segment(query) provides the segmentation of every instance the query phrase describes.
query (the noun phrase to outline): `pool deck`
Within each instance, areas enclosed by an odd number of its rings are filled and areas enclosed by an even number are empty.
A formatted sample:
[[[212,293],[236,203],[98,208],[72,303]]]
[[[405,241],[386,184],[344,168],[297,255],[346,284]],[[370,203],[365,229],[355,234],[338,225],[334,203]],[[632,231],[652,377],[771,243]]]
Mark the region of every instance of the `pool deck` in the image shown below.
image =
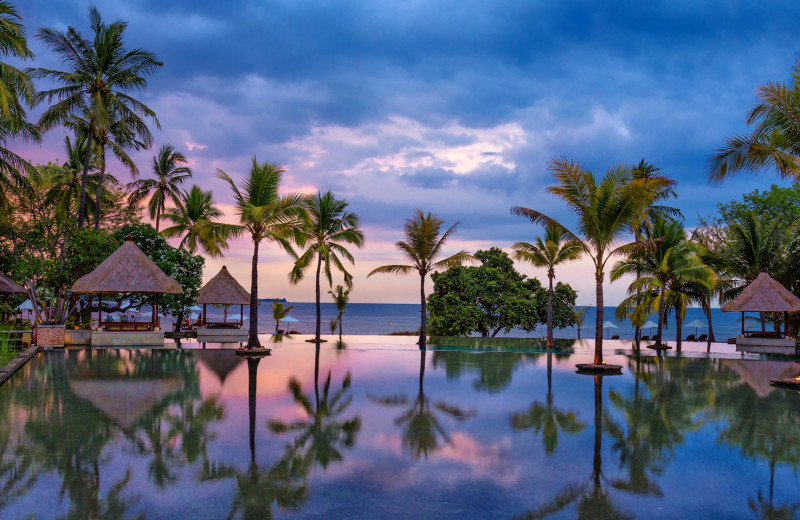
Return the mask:
[[[41,347],[35,346],[29,347],[20,354],[6,364],[0,367],[0,386],[7,380],[18,370],[28,362],[32,357],[38,353]]]

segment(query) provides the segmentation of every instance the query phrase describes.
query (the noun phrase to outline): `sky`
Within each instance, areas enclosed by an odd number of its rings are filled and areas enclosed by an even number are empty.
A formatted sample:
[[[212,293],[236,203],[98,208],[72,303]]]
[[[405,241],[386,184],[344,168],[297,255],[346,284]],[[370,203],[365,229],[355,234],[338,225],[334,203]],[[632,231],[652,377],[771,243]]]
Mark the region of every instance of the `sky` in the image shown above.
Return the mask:
[[[800,48],[795,32],[800,4],[788,1],[683,1],[623,2],[512,0],[493,1],[298,1],[105,0],[97,5],[106,20],[127,19],[126,44],[155,52],[164,65],[137,97],[156,111],[162,129],[154,129],[156,146],[133,155],[143,176],[148,175],[154,149],[167,142],[187,154],[194,173],[192,182],[212,191],[230,223],[235,221],[229,187],[214,176],[218,168],[241,180],[253,157],[285,166],[284,191],[332,191],[360,215],[367,242],[355,255],[353,302],[418,303],[418,278],[366,274],[378,265],[403,261],[393,245],[402,238],[403,223],[417,207],[460,225],[446,253],[499,246],[509,251],[514,241],[532,241],[542,230],[508,210],[515,205],[537,209],[570,226],[575,219],[545,188],[552,182],[547,161],[560,157],[572,158],[597,174],[617,164],[633,164],[644,158],[678,181],[676,206],[685,214],[687,227],[715,210],[715,204],[776,182],[775,175],[740,175],[719,185],[708,185],[705,174],[709,157],[727,136],[747,132],[745,115],[754,102],[753,89],[767,81],[788,81]],[[61,68],[53,54],[33,36],[40,27],[77,28],[87,35],[89,2],[70,0],[28,0],[17,2],[39,67]],[[287,283],[292,260],[275,246],[261,247],[259,297],[284,297],[294,301],[313,301],[313,282]],[[233,240],[224,259],[206,260],[206,280],[224,264],[247,286],[252,248],[249,239]],[[588,259],[558,267],[556,277],[578,289],[578,304],[594,303],[594,274]],[[11,148],[36,163],[63,159],[63,130],[52,130],[41,144],[13,143]],[[624,297],[627,280],[606,284],[606,303],[615,305]],[[518,264],[519,270],[544,280],[546,272]],[[124,180],[131,180],[122,168],[112,164],[110,170]]]

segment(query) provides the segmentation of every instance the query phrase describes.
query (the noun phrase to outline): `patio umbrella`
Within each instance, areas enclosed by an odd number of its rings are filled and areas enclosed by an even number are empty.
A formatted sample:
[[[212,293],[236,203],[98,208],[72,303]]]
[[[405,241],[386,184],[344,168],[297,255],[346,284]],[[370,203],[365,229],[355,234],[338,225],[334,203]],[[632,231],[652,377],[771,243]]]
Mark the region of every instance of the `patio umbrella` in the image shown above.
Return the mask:
[[[702,327],[706,327],[706,324],[698,319],[697,319],[685,325],[688,327],[695,327],[696,331],[695,337],[697,334],[698,328]]]
[[[288,322],[295,323],[293,322],[298,322],[299,320],[293,317],[289,316],[285,316],[285,317],[280,319],[279,321]]]
[[[28,299],[21,304],[15,309],[19,310],[33,310],[32,302]]]
[[[607,329],[606,330],[606,336],[610,335],[609,334],[608,329],[613,328],[619,328],[615,324],[609,321],[605,321],[603,324],[603,328]]]
[[[202,306],[198,305],[194,305],[190,307],[189,308],[188,310],[196,312],[198,312],[202,311]]]
[[[642,329],[649,329],[649,333],[651,333],[653,328],[656,328],[658,325],[651,320],[649,320],[644,324],[642,325]]]
[[[228,319],[235,321],[241,320],[239,319],[245,320],[249,318],[249,316],[242,316],[239,314],[228,315]]]

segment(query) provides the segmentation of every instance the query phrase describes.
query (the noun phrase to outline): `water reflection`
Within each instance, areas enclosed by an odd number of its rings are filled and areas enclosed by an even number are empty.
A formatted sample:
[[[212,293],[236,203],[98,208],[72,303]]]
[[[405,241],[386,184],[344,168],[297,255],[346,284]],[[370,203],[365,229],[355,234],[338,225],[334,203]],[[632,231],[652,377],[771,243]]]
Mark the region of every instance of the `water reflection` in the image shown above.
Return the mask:
[[[690,517],[795,518],[800,510],[800,501],[793,493],[800,481],[800,394],[763,385],[763,377],[799,369],[793,363],[652,356],[617,357],[629,365],[623,376],[592,379],[573,374],[575,355],[556,352],[473,353],[468,351],[415,351],[347,349],[279,344],[264,360],[239,360],[229,351],[73,351],[42,354],[0,390],[0,518],[350,518],[354,517],[519,518],[686,518]]]

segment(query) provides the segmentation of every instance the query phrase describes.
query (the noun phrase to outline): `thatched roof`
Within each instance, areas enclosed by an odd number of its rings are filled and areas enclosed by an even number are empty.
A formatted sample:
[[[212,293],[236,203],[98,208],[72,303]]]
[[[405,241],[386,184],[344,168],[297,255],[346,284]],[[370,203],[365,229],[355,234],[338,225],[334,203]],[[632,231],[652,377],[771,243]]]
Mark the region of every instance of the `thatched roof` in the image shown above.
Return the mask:
[[[169,395],[181,389],[182,381],[177,376],[157,379],[122,378],[118,379],[86,379],[80,378],[70,379],[69,386],[76,395],[91,402],[93,406],[115,422],[125,430],[129,430],[141,417]]]
[[[739,296],[722,306],[722,311],[727,312],[800,312],[800,299],[794,295],[779,283],[769,276],[766,272],[761,272],[755,280],[746,287]]]
[[[27,293],[26,289],[21,286],[12,280],[1,274],[0,275],[0,293]]]
[[[72,293],[94,293],[105,292],[128,293],[157,293],[182,294],[183,290],[177,281],[167,275],[129,239],[99,265],[95,270],[79,279],[72,287]]]
[[[194,355],[198,358],[201,363],[212,371],[218,378],[223,385],[227,377],[243,360],[242,356],[237,356],[234,351],[223,349],[206,349],[194,351]]]
[[[776,361],[752,360],[730,359],[723,359],[721,363],[738,374],[746,384],[752,388],[761,399],[765,398],[775,388],[769,384],[771,379],[782,378],[793,378],[800,375],[800,367],[795,363]]]
[[[248,305],[250,304],[250,294],[244,288],[229,272],[224,265],[219,273],[212,278],[209,282],[199,289],[198,304]]]

